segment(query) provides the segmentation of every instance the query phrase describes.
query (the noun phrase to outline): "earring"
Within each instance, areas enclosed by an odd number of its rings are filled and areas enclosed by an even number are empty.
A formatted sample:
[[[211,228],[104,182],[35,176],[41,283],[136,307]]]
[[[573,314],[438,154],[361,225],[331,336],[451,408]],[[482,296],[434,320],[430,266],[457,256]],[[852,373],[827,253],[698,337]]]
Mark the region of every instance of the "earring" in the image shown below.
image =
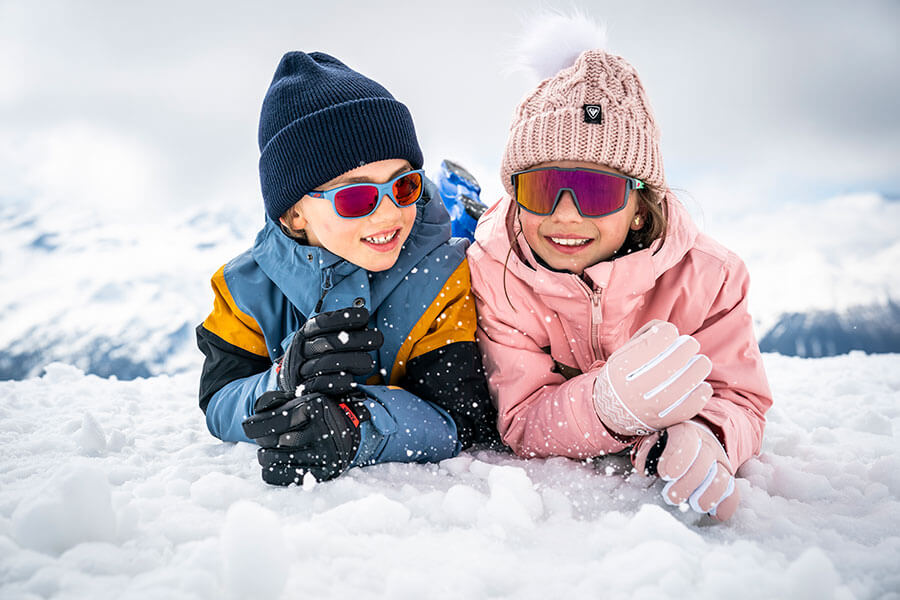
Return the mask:
[[[641,227],[642,223],[642,219],[640,215],[636,215],[633,220],[633,227],[634,229],[638,229]]]

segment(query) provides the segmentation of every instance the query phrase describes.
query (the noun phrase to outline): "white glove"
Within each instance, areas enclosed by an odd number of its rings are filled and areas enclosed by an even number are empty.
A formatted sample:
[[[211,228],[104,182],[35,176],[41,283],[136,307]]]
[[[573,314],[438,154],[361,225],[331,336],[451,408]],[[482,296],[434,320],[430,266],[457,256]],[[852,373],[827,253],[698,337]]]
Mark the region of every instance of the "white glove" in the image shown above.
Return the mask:
[[[671,505],[678,505],[686,501],[694,511],[709,514],[722,522],[732,516],[740,502],[740,495],[735,485],[734,470],[723,447],[708,427],[693,420],[668,427],[664,433],[655,433],[642,439],[633,449],[633,463],[638,473],[646,475],[653,475],[653,463],[652,449],[661,436],[665,435],[664,446],[655,467],[656,474],[667,482],[662,491],[665,501]]]
[[[704,381],[711,371],[711,363],[706,356],[698,353],[701,345],[690,335],[680,335],[673,324],[655,319],[645,325],[624,345],[613,353],[597,375],[594,387],[594,404],[598,417],[609,430],[624,435],[646,435],[691,418],[701,411],[712,396],[712,387]]]

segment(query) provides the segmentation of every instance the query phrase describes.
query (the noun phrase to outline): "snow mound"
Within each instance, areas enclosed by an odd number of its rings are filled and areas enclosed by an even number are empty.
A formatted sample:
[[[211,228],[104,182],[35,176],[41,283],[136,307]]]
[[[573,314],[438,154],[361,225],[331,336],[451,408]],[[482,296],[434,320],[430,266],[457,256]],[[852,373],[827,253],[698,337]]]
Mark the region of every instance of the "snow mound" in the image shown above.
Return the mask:
[[[115,540],[116,530],[116,517],[111,504],[111,489],[104,472],[93,466],[76,464],[58,468],[46,474],[47,480],[35,493],[19,502],[11,517],[12,537],[20,546],[52,554],[59,554],[81,543],[97,541],[111,542]]]

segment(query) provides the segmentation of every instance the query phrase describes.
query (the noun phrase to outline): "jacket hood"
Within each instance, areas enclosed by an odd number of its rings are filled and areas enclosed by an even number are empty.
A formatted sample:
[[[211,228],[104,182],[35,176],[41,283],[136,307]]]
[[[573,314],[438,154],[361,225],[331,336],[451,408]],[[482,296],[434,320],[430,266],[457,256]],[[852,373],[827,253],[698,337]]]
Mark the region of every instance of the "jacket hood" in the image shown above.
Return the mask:
[[[657,278],[678,263],[694,244],[698,231],[683,205],[671,192],[667,190],[666,196],[668,223],[664,240],[655,240],[649,248],[590,266],[584,272],[596,287],[607,288],[614,287],[618,294],[641,294],[652,288]],[[481,217],[475,233],[475,242],[491,257],[502,264],[506,264],[509,271],[543,296],[566,298],[571,297],[571,290],[560,283],[578,276],[550,270],[541,265],[522,235],[516,217],[516,205],[509,195],[505,195]]]
[[[324,292],[351,276],[359,277],[358,272],[366,273],[371,303],[370,310],[378,305],[398,285],[424,256],[450,239],[449,217],[435,185],[426,178],[422,197],[416,204],[417,214],[411,231],[393,267],[382,272],[368,272],[324,248],[300,244],[283,233],[278,225],[267,217],[265,227],[258,233],[251,255],[265,274],[301,313],[308,316],[312,315]]]

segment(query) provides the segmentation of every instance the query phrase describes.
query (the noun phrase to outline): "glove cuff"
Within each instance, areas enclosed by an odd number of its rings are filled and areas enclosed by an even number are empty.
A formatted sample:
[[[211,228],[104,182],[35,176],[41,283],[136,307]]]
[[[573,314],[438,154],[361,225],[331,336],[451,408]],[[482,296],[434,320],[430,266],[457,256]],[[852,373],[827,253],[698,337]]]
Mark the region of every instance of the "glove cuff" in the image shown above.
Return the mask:
[[[627,436],[640,436],[647,435],[659,431],[643,422],[632,413],[622,401],[610,381],[607,368],[605,366],[596,377],[593,389],[594,408],[598,417],[607,429],[613,432]]]

